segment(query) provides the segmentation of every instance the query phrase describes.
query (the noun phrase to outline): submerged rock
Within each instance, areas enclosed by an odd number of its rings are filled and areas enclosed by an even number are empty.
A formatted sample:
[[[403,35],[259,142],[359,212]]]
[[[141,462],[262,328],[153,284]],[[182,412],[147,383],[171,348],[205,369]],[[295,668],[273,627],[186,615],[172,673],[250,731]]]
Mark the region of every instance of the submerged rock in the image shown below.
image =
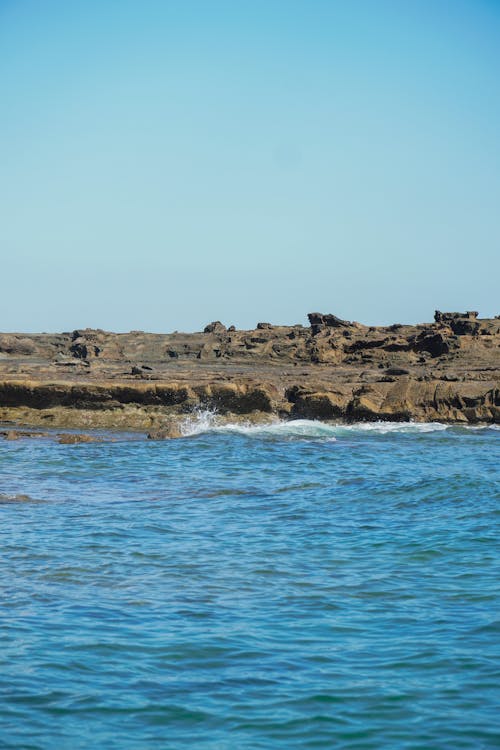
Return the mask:
[[[0,503],[15,503],[30,502],[34,502],[33,498],[26,494],[12,494],[12,495],[0,493]]]
[[[98,442],[100,438],[86,434],[81,434],[65,433],[58,436],[59,440],[57,441],[61,444],[68,444],[89,443]]]
[[[183,435],[178,424],[172,421],[150,430],[147,435],[148,440],[163,440],[174,439],[183,437]]]
[[[2,437],[8,441],[14,441],[23,438],[39,438],[48,437],[49,433],[37,430],[35,431],[28,430],[10,429],[12,430],[0,431],[0,437]]]

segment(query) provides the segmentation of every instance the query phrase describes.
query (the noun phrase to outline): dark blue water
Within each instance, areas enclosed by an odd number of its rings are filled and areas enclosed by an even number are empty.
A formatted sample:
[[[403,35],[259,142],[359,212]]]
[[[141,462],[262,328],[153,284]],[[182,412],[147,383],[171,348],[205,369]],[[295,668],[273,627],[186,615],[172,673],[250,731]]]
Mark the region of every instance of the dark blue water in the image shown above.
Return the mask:
[[[61,445],[44,439],[0,443],[0,591],[0,747],[43,750],[89,748],[136,750],[159,748],[214,750],[293,748],[499,748],[500,622],[499,600],[500,430],[413,426],[334,428],[304,423],[265,429],[211,431],[168,442],[120,440],[101,444]]]

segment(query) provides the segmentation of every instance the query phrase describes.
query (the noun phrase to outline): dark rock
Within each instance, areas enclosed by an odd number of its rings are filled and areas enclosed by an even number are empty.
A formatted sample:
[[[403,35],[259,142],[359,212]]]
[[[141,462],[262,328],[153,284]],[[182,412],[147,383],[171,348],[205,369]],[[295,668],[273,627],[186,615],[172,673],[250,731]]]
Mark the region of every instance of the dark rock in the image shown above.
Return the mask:
[[[474,320],[478,317],[478,311],[456,312],[443,312],[436,310],[434,315],[434,319],[436,323],[441,323],[448,324],[452,321],[461,319],[465,319]]]
[[[366,349],[369,349],[383,347],[387,344],[388,340],[387,338],[376,339],[372,338],[367,338],[365,339],[359,339],[352,344],[347,347],[346,351],[350,352],[354,352]]]
[[[410,374],[409,370],[402,368],[394,367],[390,367],[386,369],[385,373],[390,376],[395,376],[408,375]]]
[[[314,336],[326,327],[327,328],[339,328],[351,326],[353,324],[348,321],[343,320],[332,314],[310,313],[308,315],[309,322],[312,330],[312,335]]]
[[[425,331],[418,335],[414,341],[413,350],[416,352],[427,352],[434,358],[448,353],[450,349],[449,343],[441,333],[430,333]]]
[[[468,318],[460,319],[454,320],[450,322],[450,326],[456,335],[477,335],[480,330],[480,325],[479,321]]]
[[[87,360],[91,357],[97,357],[101,352],[101,348],[95,344],[88,341],[85,338],[81,337],[76,339],[70,347],[70,351],[75,358]]]

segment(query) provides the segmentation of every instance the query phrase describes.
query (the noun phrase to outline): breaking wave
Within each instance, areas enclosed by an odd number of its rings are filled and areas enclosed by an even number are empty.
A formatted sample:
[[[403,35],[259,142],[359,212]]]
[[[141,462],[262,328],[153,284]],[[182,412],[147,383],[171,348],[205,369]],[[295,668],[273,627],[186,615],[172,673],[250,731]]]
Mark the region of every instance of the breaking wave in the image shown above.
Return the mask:
[[[253,423],[249,421],[227,421],[214,410],[197,410],[185,418],[181,426],[181,431],[184,436],[193,436],[209,433],[233,433],[250,436],[270,436],[288,438],[320,438],[334,440],[338,437],[359,434],[385,435],[390,434],[416,434],[440,432],[452,429],[463,429],[465,428],[436,422],[428,423],[379,421],[348,424],[330,423],[306,419],[282,420],[277,419],[263,423]],[[472,426],[464,429],[476,429]]]

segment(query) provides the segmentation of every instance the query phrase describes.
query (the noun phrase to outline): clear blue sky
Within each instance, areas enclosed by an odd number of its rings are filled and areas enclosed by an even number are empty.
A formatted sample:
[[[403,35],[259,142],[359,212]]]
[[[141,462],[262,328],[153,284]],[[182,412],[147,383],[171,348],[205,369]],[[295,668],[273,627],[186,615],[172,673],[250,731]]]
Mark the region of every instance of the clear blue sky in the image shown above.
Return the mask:
[[[57,331],[89,326],[118,330],[198,330],[212,319],[251,328],[258,320],[286,323],[305,322],[305,313],[317,310],[368,323],[414,322],[432,319],[434,309],[478,309],[482,315],[500,314],[500,4],[499,0],[134,0],[0,0],[0,330]]]

